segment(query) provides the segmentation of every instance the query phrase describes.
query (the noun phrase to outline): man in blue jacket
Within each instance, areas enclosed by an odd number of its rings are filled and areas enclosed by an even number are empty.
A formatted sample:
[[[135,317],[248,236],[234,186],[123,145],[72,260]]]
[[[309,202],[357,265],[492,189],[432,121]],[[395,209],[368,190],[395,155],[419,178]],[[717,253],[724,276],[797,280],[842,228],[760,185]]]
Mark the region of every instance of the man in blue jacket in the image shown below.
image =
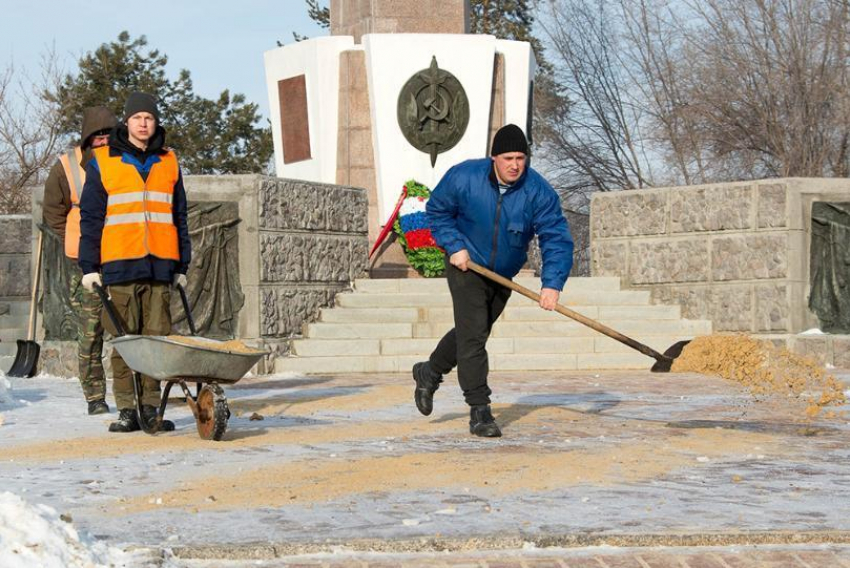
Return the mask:
[[[165,146],[165,131],[161,125],[156,99],[149,94],[133,92],[125,103],[123,121],[111,131],[108,146],[97,149],[86,168],[86,180],[81,201],[81,229],[79,264],[83,272],[82,285],[92,291],[95,285],[106,285],[114,307],[127,333],[146,335],[167,335],[171,333],[170,298],[171,285],[186,285],[186,274],[191,258],[191,245],[187,221],[187,201],[181,172],[174,152]],[[113,391],[120,418],[109,426],[110,432],[131,432],[141,429],[136,414],[132,373],[116,350],[112,355]],[[156,425],[160,396],[160,384],[154,379],[143,375],[140,387],[141,419],[148,428]],[[104,318],[104,327],[114,335],[117,331],[109,318]],[[159,426],[164,430],[174,430],[174,424],[166,420]]]
[[[529,152],[526,137],[518,126],[509,124],[499,130],[493,139],[491,158],[466,161],[451,168],[433,191],[427,205],[427,214],[433,236],[448,256],[447,279],[453,302],[455,327],[442,338],[428,360],[414,365],[415,403],[421,414],[429,415],[433,408],[433,396],[445,375],[457,366],[458,379],[466,401],[470,406],[470,433],[482,437],[500,437],[501,432],[491,413],[486,344],[493,324],[502,312],[510,295],[510,290],[468,269],[467,263],[471,260],[508,278],[514,277],[527,261],[528,244],[536,233],[542,255],[540,307],[547,310],[554,310],[572,265],[573,241],[557,194],[539,173],[527,166]]]

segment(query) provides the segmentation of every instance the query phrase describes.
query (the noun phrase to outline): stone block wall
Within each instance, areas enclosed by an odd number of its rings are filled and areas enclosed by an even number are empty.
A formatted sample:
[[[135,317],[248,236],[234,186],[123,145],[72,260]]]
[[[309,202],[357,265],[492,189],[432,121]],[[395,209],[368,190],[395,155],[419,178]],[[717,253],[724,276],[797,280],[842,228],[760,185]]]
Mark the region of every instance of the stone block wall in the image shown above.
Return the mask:
[[[239,316],[237,336],[267,346],[276,354],[288,353],[290,339],[301,332],[303,324],[316,320],[321,307],[332,305],[335,294],[349,288],[354,279],[365,275],[368,256],[368,199],[364,189],[260,176],[186,176],[185,181],[189,202],[237,202],[240,221],[238,226],[240,283],[246,300]]]
[[[674,187],[595,194],[591,206],[591,235],[592,275],[597,276],[619,276],[624,287],[649,290],[655,302],[680,304],[685,318],[712,320],[715,330],[764,334],[793,334],[818,326],[817,318],[807,308],[810,276],[808,268],[811,225],[811,204],[816,201],[847,201],[850,197],[850,179],[781,179],[685,187]]]
[[[31,293],[31,271],[30,267],[32,256],[32,215],[0,215],[0,298],[15,300],[28,300]]]

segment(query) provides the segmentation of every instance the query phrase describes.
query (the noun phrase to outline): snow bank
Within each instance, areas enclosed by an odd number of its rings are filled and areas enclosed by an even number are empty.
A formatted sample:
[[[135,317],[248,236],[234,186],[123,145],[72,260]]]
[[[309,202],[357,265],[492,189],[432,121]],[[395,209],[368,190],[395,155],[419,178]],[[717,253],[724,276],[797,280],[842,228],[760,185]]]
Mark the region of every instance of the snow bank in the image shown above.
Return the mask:
[[[94,542],[84,536],[82,540],[71,523],[62,520],[56,510],[46,505],[30,505],[13,493],[4,492],[0,494],[0,565],[4,568],[30,568],[36,566],[46,568],[96,568],[122,566],[126,564],[124,551],[114,548],[110,548],[102,543]]]
[[[0,372],[0,408],[5,403],[9,401],[9,393],[11,385],[6,376],[1,370]]]
[[[10,391],[11,385],[4,373],[0,370],[0,410],[2,410],[5,403],[10,402]],[[0,426],[2,426],[4,422],[4,418],[2,412],[0,412]]]

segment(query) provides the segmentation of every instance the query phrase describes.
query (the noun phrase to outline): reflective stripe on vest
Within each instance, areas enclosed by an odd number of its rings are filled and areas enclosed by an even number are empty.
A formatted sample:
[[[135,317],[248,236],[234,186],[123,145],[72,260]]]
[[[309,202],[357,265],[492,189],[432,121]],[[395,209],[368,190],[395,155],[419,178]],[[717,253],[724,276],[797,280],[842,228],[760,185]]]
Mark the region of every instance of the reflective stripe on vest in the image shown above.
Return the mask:
[[[121,156],[110,156],[108,147],[95,149],[94,155],[100,170],[102,183],[108,197],[105,221],[101,243],[101,263],[143,258],[149,255],[159,258],[180,261],[177,231],[173,218],[173,191],[179,175],[179,169],[175,155],[171,151],[159,156],[160,161],[152,166],[145,181],[134,166],[123,161]]]
[[[70,190],[71,208],[66,218],[65,239],[64,247],[66,256],[74,259],[78,258],[80,234],[80,213],[79,206],[85,183],[85,172],[80,165],[82,158],[82,149],[77,147],[62,155],[59,160],[63,167]]]

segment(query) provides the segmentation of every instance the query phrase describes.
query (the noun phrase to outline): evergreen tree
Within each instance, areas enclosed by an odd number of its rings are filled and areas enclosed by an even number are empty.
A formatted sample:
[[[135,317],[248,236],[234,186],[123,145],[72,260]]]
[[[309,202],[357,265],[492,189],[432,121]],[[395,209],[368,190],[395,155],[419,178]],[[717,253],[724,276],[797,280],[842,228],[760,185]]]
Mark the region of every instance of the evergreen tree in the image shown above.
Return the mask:
[[[174,82],[166,76],[167,56],[154,49],[148,50],[145,35],[134,39],[126,32],[122,32],[115,41],[103,44],[94,51],[84,55],[78,62],[78,74],[68,74],[50,97],[61,109],[61,131],[71,135],[78,135],[81,127],[82,110],[86,107],[100,105],[110,108],[120,119],[125,99],[133,91],[147,92],[158,98],[162,122],[167,131],[166,144],[177,152],[184,174],[201,174],[266,173],[273,151],[271,128],[259,128],[260,117],[257,104],[247,102],[242,94],[231,95],[226,89],[214,101],[194,94],[189,70],[181,70]]]
[[[528,0],[470,0],[470,33],[493,35],[500,39],[504,39],[529,42],[532,46],[538,65],[543,68],[549,69],[549,64],[545,62],[542,43],[531,34],[534,21],[533,11]]]

